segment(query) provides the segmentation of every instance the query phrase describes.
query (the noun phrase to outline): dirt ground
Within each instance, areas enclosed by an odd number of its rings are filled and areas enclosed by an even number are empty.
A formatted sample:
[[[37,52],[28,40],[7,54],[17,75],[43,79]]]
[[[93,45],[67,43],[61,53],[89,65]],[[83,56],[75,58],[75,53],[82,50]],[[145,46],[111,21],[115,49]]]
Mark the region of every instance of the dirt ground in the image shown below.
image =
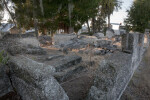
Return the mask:
[[[71,77],[67,80],[65,82],[61,83],[61,87],[62,86],[69,97],[69,100],[86,100],[86,98],[89,92],[89,90],[93,84],[94,80],[95,72],[97,69],[100,63],[105,57],[110,56],[109,54],[104,56],[100,56],[100,55],[95,56],[90,54],[84,54],[84,53],[82,54],[75,52],[72,53],[78,54],[77,55],[82,57],[83,63],[83,67],[84,65],[85,69],[79,73],[76,74]]]
[[[86,74],[82,75],[84,74],[79,74],[81,75],[76,75],[75,74],[74,79],[72,79],[63,83],[61,83],[61,85],[64,89],[69,97],[70,100],[84,100],[86,98],[90,88],[92,86],[93,82],[93,77],[91,77]]]
[[[69,52],[67,55],[75,54],[82,57],[82,63],[83,67],[86,67],[82,71],[75,74],[70,77],[66,78],[68,79],[61,83],[60,83],[63,88],[67,94],[69,98],[69,100],[85,100],[89,92],[89,90],[91,87],[93,85],[95,72],[97,68],[99,65],[100,61],[104,59],[106,56],[110,56],[109,55],[103,56],[99,55],[95,56],[91,54],[82,53],[82,54],[77,52],[75,49],[73,52]],[[46,52],[51,53],[54,51],[50,49]],[[57,52],[55,51],[56,54],[61,53],[57,51]]]
[[[60,83],[63,88],[67,94],[69,98],[69,100],[85,100],[89,92],[89,90],[93,84],[94,80],[94,75],[97,68],[98,67],[101,60],[104,59],[105,56],[99,56],[101,55],[96,56],[89,54],[82,53],[84,54],[82,54],[75,51],[72,52],[69,52],[67,55],[75,54],[82,57],[82,63],[83,67],[86,67],[80,72],[75,74],[70,77],[66,78],[68,79],[61,83]],[[46,52],[52,53],[51,49]]]
[[[150,100],[150,47],[146,53],[145,54],[145,58],[144,56],[143,60],[138,68],[134,74],[134,75],[132,79],[126,89],[121,98],[121,100]]]

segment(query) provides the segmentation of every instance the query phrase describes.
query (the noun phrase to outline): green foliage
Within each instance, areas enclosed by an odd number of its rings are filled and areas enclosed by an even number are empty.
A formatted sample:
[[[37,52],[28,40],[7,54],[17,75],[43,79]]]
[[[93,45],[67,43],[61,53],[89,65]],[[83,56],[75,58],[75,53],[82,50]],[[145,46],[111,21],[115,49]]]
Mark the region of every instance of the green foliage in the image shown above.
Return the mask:
[[[84,32],[80,34],[83,35],[87,35],[91,36],[95,33],[91,32]]]
[[[0,1],[0,25],[3,17],[3,14],[4,10],[2,1]]]
[[[8,55],[3,52],[5,51],[1,51],[0,54],[0,64],[7,64],[7,63],[9,59]]]
[[[33,12],[34,10],[36,14],[36,18],[38,21],[38,25],[40,30],[46,29],[49,30],[65,29],[67,26],[67,28],[71,26],[74,27],[75,31],[78,31],[85,22],[86,21],[94,16],[96,16],[98,11],[98,9],[97,9],[100,4],[100,1],[102,0],[43,0],[43,10],[44,14],[41,13],[40,3],[39,1],[41,0],[22,0],[20,1],[16,0],[12,0],[15,4],[16,5],[15,10],[16,14],[16,18],[18,26],[28,28],[33,27],[33,22],[34,24],[33,17]],[[69,11],[69,4],[71,4],[73,8],[72,12],[70,12]],[[37,3],[33,4],[33,2],[34,1]],[[71,16],[68,14],[71,13]],[[72,17],[71,18],[71,21],[70,18],[68,17]]]
[[[2,0],[0,2],[0,11],[4,10],[3,4]]]
[[[113,12],[115,10],[121,9],[121,4],[123,3],[119,0],[102,0],[101,2],[102,8],[101,9],[101,13],[104,14],[102,15],[106,17],[106,15],[109,19],[110,17],[110,16]],[[107,23],[110,24],[110,20],[108,19],[109,22]]]
[[[38,22],[38,29],[41,31],[46,30],[44,29],[49,30],[52,32],[56,31],[58,29],[63,29],[68,31],[69,27],[73,27],[75,30],[76,33],[81,27],[84,23],[93,18],[96,20],[93,25],[98,26],[93,28],[99,31],[103,28],[104,28],[105,20],[106,17],[111,15],[113,12],[115,10],[119,8],[120,8],[121,2],[118,0],[42,0],[42,4],[43,6],[41,8],[41,0],[12,0],[15,4],[15,12],[17,24],[19,27],[23,27],[27,29],[34,26],[34,16],[33,11],[35,14],[36,18]],[[69,10],[70,6],[72,8]]]
[[[110,16],[114,11],[115,10],[121,9],[121,4],[122,4],[121,0],[101,0],[99,5],[97,9],[98,9],[98,14],[97,12],[96,16],[93,16],[92,21],[92,29],[94,33],[97,32],[99,32],[103,30],[106,24],[106,17],[108,17],[108,25],[110,25]]]
[[[102,13],[103,13],[107,16],[111,15],[115,9],[116,10],[117,10],[121,8],[121,6],[122,2],[118,0],[103,0],[101,1],[102,9]]]
[[[144,32],[146,28],[150,28],[149,21],[150,23],[150,0],[136,0],[133,4],[129,11],[127,11],[128,13],[128,17],[125,21],[125,22],[127,25],[128,26],[133,26],[129,28],[133,30],[133,31]]]
[[[105,37],[106,35],[107,27],[104,27],[103,31],[104,35]]]

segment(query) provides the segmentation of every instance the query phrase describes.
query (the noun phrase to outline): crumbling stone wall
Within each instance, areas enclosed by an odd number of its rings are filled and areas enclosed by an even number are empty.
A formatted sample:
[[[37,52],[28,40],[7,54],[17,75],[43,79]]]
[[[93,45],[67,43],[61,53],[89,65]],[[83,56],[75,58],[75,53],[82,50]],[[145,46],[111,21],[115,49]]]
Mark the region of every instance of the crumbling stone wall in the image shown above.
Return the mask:
[[[39,63],[33,60],[20,55],[19,57],[17,54],[27,53],[28,54],[41,54],[40,52],[42,51],[43,53],[43,49],[39,47],[38,46],[39,43],[36,38],[32,38],[28,37],[22,38],[14,37],[11,35],[13,37],[9,38],[9,36],[2,39],[0,43],[0,49],[3,48],[4,50],[9,52],[9,56],[10,58],[8,62],[7,67],[5,65],[1,65],[0,63],[0,97],[12,91],[14,91],[18,93],[21,97],[22,100],[69,100],[69,99],[64,90],[53,76],[53,73],[55,73],[55,68],[52,66],[46,65],[42,63]],[[35,41],[35,43],[31,45],[31,41]],[[8,70],[9,75],[8,77],[7,72]],[[7,70],[5,69],[8,68]],[[30,39],[30,43],[29,41]],[[18,46],[18,50],[17,48]]]
[[[22,99],[25,100],[69,100],[68,97],[63,89],[60,85],[55,79],[53,76],[54,71],[55,73],[55,68],[51,66],[46,65],[42,63],[39,63],[23,56],[15,56],[11,57],[9,63],[8,63],[11,73],[11,78],[13,86],[19,95],[21,95]]]
[[[8,56],[7,56],[6,52],[3,52],[5,51],[0,49],[0,97],[1,97],[6,94],[12,91],[13,91],[13,89],[11,85],[9,74],[9,69],[7,65],[6,64],[8,60]]]
[[[8,73],[8,67],[6,65],[0,64],[0,97],[1,97],[10,92],[13,91],[13,88],[12,88],[10,80],[7,74],[5,73]]]
[[[6,35],[10,33],[5,32],[0,32],[0,39],[1,39]]]
[[[7,36],[0,40],[0,48],[4,49],[5,50],[10,54],[14,56],[14,55],[19,54],[46,54],[46,52],[42,47],[41,49],[40,44],[37,38],[35,37],[31,37],[33,38],[29,37],[31,36],[22,38],[20,37],[13,37],[13,35],[7,35]]]
[[[103,61],[101,63],[96,73],[94,83],[89,92],[89,94],[87,100],[119,100],[123,92],[128,84],[134,73],[134,72],[139,65],[140,62],[142,58],[144,51],[145,51],[144,46],[144,35],[135,33],[137,34],[133,34],[123,35],[122,40],[122,42],[123,52],[119,52],[115,53],[107,59],[106,59]],[[128,53],[124,53],[127,51],[129,51]]]

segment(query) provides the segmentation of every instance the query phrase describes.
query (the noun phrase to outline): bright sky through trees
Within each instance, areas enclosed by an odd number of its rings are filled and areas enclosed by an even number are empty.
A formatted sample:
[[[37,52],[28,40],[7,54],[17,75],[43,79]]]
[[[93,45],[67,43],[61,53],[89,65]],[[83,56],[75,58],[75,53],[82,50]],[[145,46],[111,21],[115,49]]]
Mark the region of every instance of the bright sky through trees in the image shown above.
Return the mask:
[[[111,15],[111,23],[123,23],[125,18],[127,18],[127,14],[126,10],[130,10],[129,9],[131,6],[134,0],[122,0],[122,2],[123,2],[121,7],[123,8],[118,11],[116,11],[112,14],[114,15]]]

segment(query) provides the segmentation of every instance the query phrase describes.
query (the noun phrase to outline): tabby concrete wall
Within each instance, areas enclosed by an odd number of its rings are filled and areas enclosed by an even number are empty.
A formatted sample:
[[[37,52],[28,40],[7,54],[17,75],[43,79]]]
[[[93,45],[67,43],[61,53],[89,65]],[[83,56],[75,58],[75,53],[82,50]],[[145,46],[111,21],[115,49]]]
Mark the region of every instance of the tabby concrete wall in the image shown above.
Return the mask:
[[[135,70],[136,70],[140,63],[143,57],[144,51],[145,51],[144,44],[144,35],[142,34],[136,34],[138,33],[134,34],[123,35],[122,40],[122,42],[123,52],[117,52],[115,53],[107,59],[101,62],[96,74],[95,77],[94,83],[89,92],[89,94],[87,98],[87,100],[119,100],[122,94],[127,86],[133,75]]]

